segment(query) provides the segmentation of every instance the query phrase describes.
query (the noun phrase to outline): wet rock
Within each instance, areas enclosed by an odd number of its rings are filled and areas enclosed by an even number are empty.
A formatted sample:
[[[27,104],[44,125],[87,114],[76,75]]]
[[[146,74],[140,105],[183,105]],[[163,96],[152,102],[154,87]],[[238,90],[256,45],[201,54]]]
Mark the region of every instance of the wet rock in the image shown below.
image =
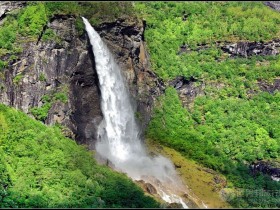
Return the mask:
[[[182,209],[183,207],[183,205],[179,203],[171,203],[167,205],[166,208],[170,208],[175,209],[173,208],[178,208]]]
[[[198,204],[192,199],[190,198],[188,194],[184,193],[186,194],[183,195],[184,201],[189,208],[193,208],[196,209],[200,208]]]
[[[144,130],[150,119],[152,107],[156,97],[163,93],[164,87],[162,80],[157,75],[151,71],[151,66],[149,60],[149,56],[146,49],[146,44],[144,41],[144,33],[145,21],[141,21],[134,19],[122,19],[120,18],[115,21],[103,23],[96,27],[96,29],[114,56],[117,62],[123,71],[123,74],[127,82],[129,90],[136,105],[136,110],[141,116],[141,120],[139,120],[141,129]]]
[[[151,194],[157,194],[157,190],[156,189],[153,185],[149,183],[145,183],[145,187],[147,192]]]
[[[141,187],[144,191],[150,194],[155,195],[157,194],[157,190],[156,189],[152,184],[148,183],[147,183],[143,180],[139,180],[137,181],[136,181]]]

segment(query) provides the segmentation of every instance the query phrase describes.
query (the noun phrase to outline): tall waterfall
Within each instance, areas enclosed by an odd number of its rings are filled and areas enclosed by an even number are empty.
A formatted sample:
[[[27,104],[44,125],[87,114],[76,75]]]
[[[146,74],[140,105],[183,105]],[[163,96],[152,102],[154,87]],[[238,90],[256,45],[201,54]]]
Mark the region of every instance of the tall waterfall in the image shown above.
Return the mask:
[[[125,82],[120,69],[106,45],[98,34],[89,23],[87,19],[83,18],[84,23],[91,43],[95,58],[96,68],[99,80],[102,98],[101,107],[104,117],[98,128],[98,134],[99,138],[96,145],[96,151],[104,158],[109,159],[116,169],[125,173],[135,180],[143,180],[152,184],[156,187],[158,194],[167,202],[171,203],[173,202],[182,204],[184,208],[188,208],[180,196],[176,195],[176,190],[182,192],[184,187],[177,175],[174,167],[171,161],[163,156],[149,157],[139,137],[139,130],[134,116],[135,110],[131,103],[128,89],[126,87]]]

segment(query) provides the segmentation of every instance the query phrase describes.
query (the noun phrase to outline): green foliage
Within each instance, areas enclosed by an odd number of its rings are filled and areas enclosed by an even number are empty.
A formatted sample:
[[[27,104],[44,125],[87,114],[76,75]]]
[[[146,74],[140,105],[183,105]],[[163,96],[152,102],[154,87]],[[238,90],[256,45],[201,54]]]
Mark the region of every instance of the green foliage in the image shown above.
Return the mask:
[[[61,40],[60,37],[50,28],[43,30],[49,20],[56,14],[63,15],[70,15],[76,17],[76,21],[75,25],[80,36],[84,33],[84,25],[80,16],[83,16],[89,19],[92,24],[98,24],[105,21],[112,21],[120,17],[124,17],[129,18],[133,17],[134,12],[133,7],[131,2],[59,2],[28,2],[27,6],[19,10],[19,13],[12,13],[8,14],[0,28],[0,56],[9,54],[11,55],[21,53],[22,49],[20,46],[20,42],[28,40],[31,41],[36,41],[41,35],[43,33],[41,41],[55,40],[58,44]]]
[[[62,92],[58,92],[44,95],[41,99],[41,100],[43,103],[44,104],[40,107],[35,107],[30,109],[31,114],[38,120],[41,121],[45,121],[48,115],[48,113],[53,104],[57,101],[62,101],[60,102],[65,103],[68,101],[68,97],[66,92],[60,91]]]
[[[30,112],[35,118],[36,119],[40,121],[45,121],[48,115],[48,113],[50,109],[52,106],[52,102],[51,98],[47,95],[44,95],[41,100],[43,103],[44,104],[40,107],[35,107],[30,109]]]
[[[153,199],[144,195],[140,188],[124,175],[113,171],[107,167],[98,165],[93,158],[93,154],[87,151],[84,147],[77,145],[74,141],[64,137],[58,128],[54,127],[48,127],[37,121],[31,119],[25,114],[0,104],[0,208],[7,208],[99,208],[103,207],[108,208],[116,207],[129,208],[135,207],[140,208],[154,208],[159,206]]]
[[[80,14],[80,8],[78,2],[66,2],[68,3],[62,2],[44,2],[45,7],[47,12],[48,17],[50,17],[54,15],[54,14],[67,15],[69,14],[77,16]]]
[[[16,38],[16,32],[17,34],[16,27],[16,21],[12,19],[8,19],[0,29],[0,48],[3,48],[8,50],[12,50],[12,45]]]
[[[46,2],[45,5],[47,12],[48,16],[50,17],[56,14],[71,15],[75,15],[76,19],[75,25],[79,35],[82,35],[84,32],[84,25],[80,16],[86,17],[92,25],[97,25],[103,22],[109,22],[121,17],[130,18],[134,16],[135,12],[133,5],[132,7],[132,2],[66,2],[68,3],[60,2]]]
[[[54,99],[57,100],[62,101],[60,102],[66,103],[68,99],[68,97],[66,93],[62,92],[59,92],[54,94]]]
[[[14,44],[15,40],[16,40],[17,30],[17,22],[13,16],[8,16],[2,26],[1,24],[0,31],[0,56],[5,55],[8,53],[15,53],[17,52],[17,48]],[[2,61],[0,61],[0,69],[4,68],[5,67],[5,63]]]
[[[226,67],[231,71],[235,70],[230,67],[236,64],[227,60],[221,63],[217,63],[215,59],[221,58],[224,56],[221,51],[212,46],[217,41],[236,41],[240,40],[259,41],[271,40],[270,39],[279,37],[280,14],[276,11],[270,9],[261,2],[144,2],[138,2],[134,5],[140,17],[146,18],[147,24],[145,32],[145,38],[147,42],[151,58],[154,71],[162,78],[166,80],[172,78],[177,75],[193,76],[203,79],[209,76],[214,77],[220,77]],[[200,44],[208,44],[211,48],[205,51],[179,54],[179,48],[183,43],[187,44],[189,48],[195,49]],[[186,21],[182,21],[184,14],[187,16]]]
[[[45,77],[44,73],[40,73],[39,77],[39,81],[46,81],[46,77]]]
[[[46,25],[47,21],[48,21],[45,9],[44,3],[40,2],[36,3],[37,4],[27,6],[25,9],[23,9],[19,15],[18,21],[19,31],[20,34],[26,36],[39,36],[41,33],[43,29],[44,25]]]
[[[133,7],[132,2],[81,2],[80,5],[83,9],[82,13],[81,14],[90,20],[91,24],[96,25],[102,22],[106,22],[113,21],[118,18],[120,17],[124,17],[127,19],[133,18],[135,11]]]
[[[19,73],[21,74],[16,75],[13,79],[13,83],[17,85],[18,85],[22,78],[23,78],[23,74]]]
[[[7,62],[0,60],[0,70],[5,69],[3,68],[7,67]]]
[[[75,23],[75,27],[77,30],[79,35],[82,35],[85,31],[84,23],[83,22],[81,18],[77,18]]]
[[[42,36],[42,40],[45,41],[52,40],[56,40],[58,42],[59,37],[58,37],[52,29],[48,28],[47,28]]]
[[[267,7],[260,2],[139,2],[135,6],[140,17],[145,18],[147,22],[145,37],[149,48],[153,70],[166,81],[179,75],[196,78],[198,87],[202,84],[206,85],[203,96],[196,97],[192,108],[187,110],[183,107],[175,89],[168,88],[163,96],[159,98],[147,132],[147,136],[175,149],[187,157],[192,158],[205,165],[221,172],[226,175],[230,185],[244,189],[265,190],[279,189],[279,184],[275,184],[267,177],[260,175],[254,178],[249,174],[248,163],[260,159],[272,159],[279,158],[280,150],[280,135],[278,127],[280,112],[279,107],[280,103],[279,92],[271,94],[261,92],[257,84],[260,80],[270,83],[280,75],[280,56],[253,56],[249,58],[228,58],[228,55],[216,46],[215,42],[258,41],[266,41],[279,36],[280,14]],[[247,196],[236,196],[229,202],[236,207],[276,207],[280,205],[273,194],[267,191],[266,202],[261,203]],[[179,53],[180,47],[185,43],[192,51]],[[200,44],[206,44],[206,48],[196,50]],[[186,21],[182,20],[185,15]]]
[[[8,14],[0,28],[0,56],[8,54],[11,56],[23,52],[19,42],[22,38],[26,39],[28,37],[33,39],[38,37],[41,33],[48,20],[46,14],[44,4],[40,2],[33,2],[19,11],[19,13],[14,13]]]

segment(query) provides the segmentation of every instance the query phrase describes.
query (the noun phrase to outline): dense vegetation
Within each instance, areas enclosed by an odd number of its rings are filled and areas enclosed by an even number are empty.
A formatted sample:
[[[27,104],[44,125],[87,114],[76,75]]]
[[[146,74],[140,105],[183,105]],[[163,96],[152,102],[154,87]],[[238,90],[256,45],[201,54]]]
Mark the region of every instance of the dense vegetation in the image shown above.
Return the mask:
[[[276,78],[280,76],[280,56],[254,56],[247,58],[231,58],[218,47],[217,43],[244,41],[266,41],[279,37],[280,14],[267,7],[261,2],[149,2],[142,3],[138,2],[135,6],[141,17],[146,19],[147,23],[145,35],[151,57],[153,70],[163,79],[167,81],[180,75],[189,78],[195,78],[195,86],[206,85],[202,96],[196,97],[191,107],[184,108],[175,88],[167,88],[164,95],[159,98],[147,132],[147,136],[179,151],[188,158],[192,158],[203,164],[224,174],[228,180],[228,187],[236,189],[252,190],[252,194],[258,190],[264,190],[264,194],[257,198],[246,193],[229,200],[234,207],[280,207],[279,197],[273,192],[280,189],[280,185],[264,175],[258,175],[254,177],[250,174],[248,164],[256,160],[279,160],[280,154],[280,132],[279,128],[280,116],[280,94],[277,90],[272,93],[262,92],[259,87],[257,81],[263,81],[269,84]],[[180,47],[185,43],[191,51],[179,53]],[[203,45],[207,47],[196,50]]]
[[[59,88],[60,90],[50,92],[50,93],[43,96],[42,96],[41,100],[43,103],[44,104],[40,107],[35,107],[30,109],[30,112],[35,118],[36,119],[40,121],[45,122],[46,119],[49,111],[55,102],[59,101],[63,103],[66,103],[68,100],[68,88],[64,86],[63,86]]]
[[[56,127],[48,127],[41,123],[30,118],[25,114],[0,104],[0,208],[12,207],[17,208],[40,208],[44,207],[53,208],[74,208],[121,207],[141,208],[148,207],[158,207],[158,204],[150,197],[144,196],[143,191],[124,175],[113,171],[107,167],[98,165],[93,158],[93,154],[89,152],[83,147],[78,145],[72,140],[65,138],[61,133],[60,129]]]
[[[7,55],[10,57],[9,61],[17,58],[18,53],[22,52],[22,49],[19,43],[31,41],[37,41],[42,33],[42,41],[46,41],[51,39],[59,41],[59,39],[52,30],[48,28],[44,29],[47,25],[48,21],[55,15],[70,15],[76,17],[76,27],[80,34],[84,33],[84,26],[80,17],[81,16],[88,18],[90,22],[94,25],[101,23],[103,21],[111,21],[119,17],[131,18],[133,11],[132,3],[118,2],[66,2],[68,3],[60,2],[27,2],[28,5],[19,11],[14,11],[8,14],[0,28],[0,57]],[[7,62],[0,60],[0,70],[7,66]]]
[[[280,24],[279,13],[268,8],[261,2],[164,2],[149,2],[145,3],[136,3],[137,12],[147,21],[147,26],[145,32],[145,36],[151,56],[154,71],[161,77],[165,79],[171,78],[177,75],[184,75],[188,77],[191,75],[204,78],[210,77],[221,76],[226,69],[224,63],[220,64],[215,61],[219,58],[223,58],[221,50],[217,49],[214,44],[218,41],[222,42],[227,41],[247,40],[254,41],[265,41],[279,36],[279,28]],[[179,47],[185,43],[193,49],[202,44],[209,44],[210,50],[179,55]],[[227,68],[232,69],[230,63]],[[184,16],[187,18],[183,21]]]

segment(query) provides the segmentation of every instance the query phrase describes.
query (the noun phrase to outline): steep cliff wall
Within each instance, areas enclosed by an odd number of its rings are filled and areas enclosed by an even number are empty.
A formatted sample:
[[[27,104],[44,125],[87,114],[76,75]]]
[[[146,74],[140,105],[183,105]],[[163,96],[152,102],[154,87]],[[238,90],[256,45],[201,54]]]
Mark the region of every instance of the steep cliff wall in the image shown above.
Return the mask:
[[[32,116],[37,113],[37,117],[47,124],[53,124],[58,123],[66,127],[65,134],[75,139],[80,143],[86,144],[93,150],[96,137],[96,128],[102,118],[102,114],[100,108],[100,94],[98,80],[95,68],[94,56],[86,33],[79,35],[75,25],[76,18],[81,18],[70,15],[55,15],[43,29],[41,35],[35,40],[29,40],[25,37],[21,37],[20,44],[23,50],[19,55],[17,59],[11,60],[7,66],[3,71],[3,75],[0,79],[1,84],[0,97],[0,103],[12,106],[25,112]],[[148,57],[143,39],[144,26],[142,22],[135,20],[127,21],[122,18],[113,22],[100,24],[97,29],[108,46],[115,56],[117,61],[122,68],[131,93],[137,106],[139,121],[142,127],[146,126],[149,120],[152,104],[155,96],[160,93],[157,77],[149,71],[149,64]],[[48,40],[42,39],[48,28],[55,33],[56,39]],[[9,11],[23,7],[26,4],[20,4],[9,7]],[[10,54],[1,57],[1,59],[8,62]],[[45,118],[40,116],[44,109],[47,112]],[[3,10],[4,17],[7,10]],[[5,5],[11,5],[6,2]]]
[[[132,96],[132,100],[136,103],[138,113],[135,113],[139,120],[142,129],[144,129],[149,121],[151,113],[152,106],[156,96],[160,95],[164,89],[163,83],[161,81],[150,69],[149,56],[146,49],[147,49],[144,41],[144,26],[143,22],[138,20],[119,19],[114,22],[100,24],[96,29],[111,51],[123,71],[123,74],[127,81],[128,87]]]
[[[57,93],[61,92],[67,95],[68,100],[64,103],[60,100],[56,100],[52,102],[48,115],[44,122],[48,124],[60,123],[71,130],[69,135],[76,138],[81,143],[85,143],[89,144],[90,140],[94,139],[95,129],[96,124],[101,117],[101,113],[99,105],[99,95],[93,57],[91,53],[87,37],[78,37],[74,24],[75,18],[59,16],[52,19],[48,25],[61,39],[59,43],[53,40],[45,41],[40,40],[38,41],[24,42],[24,37],[22,42],[23,52],[19,55],[17,60],[12,61],[4,71],[4,77],[3,79],[4,87],[1,92],[1,102],[22,110],[27,113],[31,113],[31,109],[35,107],[41,107],[44,105],[43,96],[52,96]]]

